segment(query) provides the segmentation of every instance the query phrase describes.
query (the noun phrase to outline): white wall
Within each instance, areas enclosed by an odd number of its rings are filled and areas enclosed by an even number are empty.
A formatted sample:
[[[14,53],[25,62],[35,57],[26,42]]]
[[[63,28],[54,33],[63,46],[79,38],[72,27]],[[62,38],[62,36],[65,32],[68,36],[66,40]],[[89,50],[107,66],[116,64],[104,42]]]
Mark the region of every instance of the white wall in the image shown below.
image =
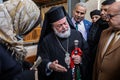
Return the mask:
[[[101,5],[101,1],[102,2],[105,0],[90,0],[86,2],[87,10],[87,12],[85,18],[89,20],[90,21],[91,21],[90,14],[91,11],[95,9],[100,9]],[[100,3],[97,2],[99,1]]]
[[[116,0],[116,1],[120,1],[120,0]]]

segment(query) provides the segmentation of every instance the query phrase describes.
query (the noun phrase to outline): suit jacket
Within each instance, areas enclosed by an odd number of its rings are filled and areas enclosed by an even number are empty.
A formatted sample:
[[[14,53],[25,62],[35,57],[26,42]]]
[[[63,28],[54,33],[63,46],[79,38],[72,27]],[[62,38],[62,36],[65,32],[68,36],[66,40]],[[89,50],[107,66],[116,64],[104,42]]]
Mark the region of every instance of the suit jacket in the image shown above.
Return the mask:
[[[90,29],[90,28],[92,24],[91,22],[85,19],[83,19],[83,23],[85,27],[86,33],[87,31],[87,37],[88,37]],[[73,18],[71,19],[74,26],[75,28],[75,24],[76,22]]]
[[[85,28],[87,32],[87,36],[89,34],[89,30],[92,24],[91,22],[85,19],[83,21]]]
[[[85,19],[83,19],[83,21],[85,28],[87,32],[88,35],[89,31],[89,30],[92,24],[91,22]],[[75,28],[75,25],[76,21],[72,18],[71,22],[72,21],[74,25]]]
[[[103,51],[110,36],[112,32],[112,29],[108,28],[110,29],[108,29],[104,31],[103,32],[101,36],[100,41],[98,47],[97,54],[94,66],[93,75],[93,80],[120,80],[120,39],[110,48],[112,49],[107,50],[105,54],[102,56],[101,55]]]

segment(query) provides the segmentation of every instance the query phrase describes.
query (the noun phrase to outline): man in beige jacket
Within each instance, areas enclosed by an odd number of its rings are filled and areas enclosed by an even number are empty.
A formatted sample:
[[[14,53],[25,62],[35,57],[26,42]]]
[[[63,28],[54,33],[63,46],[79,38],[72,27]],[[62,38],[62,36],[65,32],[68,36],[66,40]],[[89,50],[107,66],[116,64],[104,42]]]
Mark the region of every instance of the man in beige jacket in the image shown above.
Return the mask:
[[[112,46],[111,43],[112,39],[113,39],[116,32],[120,32],[120,2],[116,2],[112,4],[109,8],[107,13],[108,15],[108,20],[110,28],[106,29],[108,30],[103,31],[102,35],[101,36],[98,48],[97,55],[94,67],[93,78],[93,80],[120,80],[120,34],[118,34],[118,36],[116,40],[116,42],[115,40],[113,44],[112,42]],[[109,46],[111,45],[111,47]]]

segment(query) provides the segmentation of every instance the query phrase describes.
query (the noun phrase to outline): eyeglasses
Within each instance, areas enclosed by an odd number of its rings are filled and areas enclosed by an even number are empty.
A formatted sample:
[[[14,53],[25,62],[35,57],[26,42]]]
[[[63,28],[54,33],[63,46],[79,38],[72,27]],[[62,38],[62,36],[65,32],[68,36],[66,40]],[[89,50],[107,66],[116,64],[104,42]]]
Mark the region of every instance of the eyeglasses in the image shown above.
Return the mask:
[[[107,16],[110,20],[113,16],[114,17],[118,15],[120,15],[120,14],[116,14],[112,15],[113,14],[107,14]]]

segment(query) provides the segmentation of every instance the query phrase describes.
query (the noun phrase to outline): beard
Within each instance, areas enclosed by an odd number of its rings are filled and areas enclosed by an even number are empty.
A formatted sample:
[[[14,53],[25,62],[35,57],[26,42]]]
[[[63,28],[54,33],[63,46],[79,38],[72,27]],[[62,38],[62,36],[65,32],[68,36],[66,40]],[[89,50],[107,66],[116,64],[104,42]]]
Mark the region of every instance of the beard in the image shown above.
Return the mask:
[[[66,29],[61,32],[59,32],[54,28],[53,27],[54,32],[58,37],[63,38],[68,38],[70,36],[71,30],[69,26],[66,31]]]

